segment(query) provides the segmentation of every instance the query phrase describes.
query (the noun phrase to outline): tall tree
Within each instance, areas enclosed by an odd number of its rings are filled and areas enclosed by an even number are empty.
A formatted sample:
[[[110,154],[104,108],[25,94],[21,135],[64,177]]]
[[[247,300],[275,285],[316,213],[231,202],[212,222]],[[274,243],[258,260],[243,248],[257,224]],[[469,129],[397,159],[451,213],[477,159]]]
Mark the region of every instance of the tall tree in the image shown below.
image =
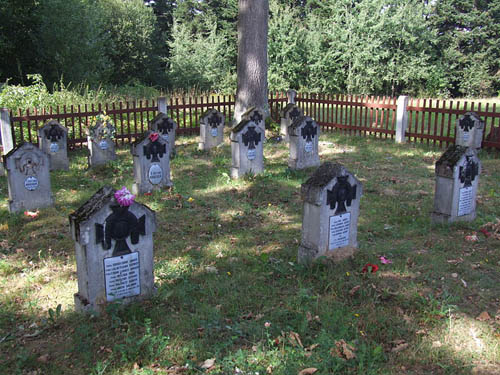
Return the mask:
[[[262,108],[266,111],[268,110],[267,89],[267,47],[269,4],[269,0],[239,0],[238,27],[238,47],[237,70],[237,87],[235,109],[235,123],[239,122],[243,113],[249,108],[253,106],[257,106]]]

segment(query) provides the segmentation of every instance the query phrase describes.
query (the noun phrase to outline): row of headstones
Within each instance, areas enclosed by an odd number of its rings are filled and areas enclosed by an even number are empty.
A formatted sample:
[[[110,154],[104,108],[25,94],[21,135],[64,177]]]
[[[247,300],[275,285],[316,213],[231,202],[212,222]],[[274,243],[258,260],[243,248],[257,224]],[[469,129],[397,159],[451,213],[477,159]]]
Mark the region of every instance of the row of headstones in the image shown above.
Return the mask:
[[[70,215],[71,231],[75,242],[79,292],[75,294],[75,305],[77,310],[85,312],[100,312],[107,303],[119,300],[124,303],[145,298],[154,293],[153,254],[153,235],[156,225],[155,213],[146,206],[136,202],[122,204],[117,196],[118,192],[110,187],[104,187],[80,208]],[[342,165],[327,162],[321,165],[301,187],[301,194],[303,201],[303,212],[301,240],[298,252],[298,261],[305,264],[323,255],[338,260],[352,256],[358,246],[357,235],[360,201],[363,191],[362,183]],[[474,149],[455,145],[447,150],[436,163],[436,187],[432,222],[452,222],[460,220],[472,221],[476,214],[476,196],[481,168],[481,164]]]

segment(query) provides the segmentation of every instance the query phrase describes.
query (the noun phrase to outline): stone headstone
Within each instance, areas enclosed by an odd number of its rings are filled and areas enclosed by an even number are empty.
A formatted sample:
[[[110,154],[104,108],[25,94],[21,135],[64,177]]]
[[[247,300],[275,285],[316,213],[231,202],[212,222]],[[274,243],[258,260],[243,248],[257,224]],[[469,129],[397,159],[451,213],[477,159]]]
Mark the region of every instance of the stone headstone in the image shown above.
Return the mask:
[[[230,139],[231,139],[232,162],[231,175],[232,178],[238,178],[243,176],[246,174],[257,174],[263,172],[263,144],[265,137],[264,130],[252,121],[246,120],[242,120],[238,125],[232,128]]]
[[[224,130],[225,116],[221,113],[214,109],[210,109],[202,115],[200,123],[200,135],[199,150],[208,150],[217,146],[223,143],[223,134]]]
[[[12,128],[10,120],[9,111],[7,108],[0,108],[0,143],[1,143],[0,147],[1,155],[5,155],[9,152],[14,148],[14,142],[12,134]],[[3,163],[0,163],[0,176],[3,176],[5,173]]]
[[[280,118],[281,116],[280,125],[280,134],[287,143],[289,141],[288,128],[296,120],[304,115],[302,109],[298,107],[295,103],[288,103],[280,112]]]
[[[301,195],[304,202],[303,207],[302,236],[298,254],[298,261],[304,263],[309,262],[321,256],[327,256],[337,261],[353,255],[357,247],[357,226],[359,214],[359,206],[363,188],[359,180],[340,164],[327,162],[321,165],[307,181],[301,186]]]
[[[169,117],[164,113],[158,113],[156,117],[151,121],[149,127],[151,131],[159,133],[164,140],[168,142],[169,146],[170,157],[175,156],[175,142],[177,125],[174,120]]]
[[[107,118],[107,116],[102,115],[98,115],[96,123],[87,129],[87,143],[89,150],[88,163],[90,167],[106,164],[108,162],[116,159],[115,145],[114,140],[115,128],[111,122]]]
[[[67,140],[68,130],[64,127],[54,120],[51,120],[38,130],[38,134],[39,148],[49,155],[50,166],[50,170],[69,170],[69,161],[67,151]]]
[[[261,108],[255,107],[250,107],[246,112],[242,114],[242,121],[245,120],[254,122],[255,124],[261,128],[265,136],[265,121],[266,117],[265,113]]]
[[[49,156],[34,145],[30,143],[24,143],[9,152],[4,158],[4,165],[7,175],[9,198],[8,204],[9,208],[9,212],[14,213],[23,210],[33,210],[53,205],[54,201],[51,191],[49,164]]]
[[[132,191],[135,194],[141,194],[161,189],[166,186],[172,186],[170,175],[169,146],[167,141],[162,138],[159,133],[153,132],[146,132],[144,136],[131,145],[131,152],[133,156],[134,176],[135,183],[133,184]]]
[[[307,116],[296,119],[288,129],[290,148],[290,155],[288,165],[291,169],[302,169],[312,167],[316,167],[320,165],[318,145],[318,141],[320,133],[320,129],[317,123],[311,118]]]
[[[99,313],[103,311],[107,303],[117,301],[125,303],[146,298],[154,293],[153,256],[153,233],[156,227],[155,213],[147,207],[137,202],[127,202],[131,205],[120,205],[116,195],[117,191],[106,185],[98,191],[83,205],[73,213],[69,215],[70,227],[75,244],[78,282],[78,292],[74,296],[76,311]]]
[[[482,141],[484,129],[484,123],[478,115],[474,112],[468,112],[461,116],[457,120],[456,133],[456,137],[455,144],[460,146],[469,147],[473,148],[477,150],[481,148]]]
[[[436,182],[434,204],[434,210],[431,216],[432,222],[443,223],[450,223],[456,221],[470,221],[475,219],[476,215],[476,198],[481,170],[481,164],[475,149],[452,144],[445,152],[436,163],[435,168],[436,178]]]

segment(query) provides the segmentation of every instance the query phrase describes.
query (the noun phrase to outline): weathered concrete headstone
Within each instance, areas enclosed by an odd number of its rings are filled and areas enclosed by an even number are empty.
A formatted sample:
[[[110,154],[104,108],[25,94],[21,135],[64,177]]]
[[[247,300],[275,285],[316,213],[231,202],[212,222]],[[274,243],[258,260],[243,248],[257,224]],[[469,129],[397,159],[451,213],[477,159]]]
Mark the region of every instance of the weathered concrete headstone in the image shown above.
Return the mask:
[[[264,111],[260,108],[256,107],[250,107],[246,112],[242,114],[242,121],[245,120],[254,122],[254,124],[261,128],[265,136],[265,120],[266,116]]]
[[[232,178],[238,178],[243,176],[246,174],[257,174],[262,172],[264,168],[263,163],[263,144],[265,137],[264,130],[252,121],[246,120],[242,120],[239,124],[232,128],[230,139],[231,139],[232,162],[231,175]]]
[[[49,155],[50,166],[50,170],[69,170],[69,161],[67,153],[67,138],[68,130],[58,122],[55,120],[51,120],[38,130],[39,148]]]
[[[301,186],[301,194],[304,202],[303,207],[302,236],[298,254],[298,261],[304,263],[309,262],[321,256],[327,256],[337,261],[353,255],[357,247],[357,226],[359,214],[359,206],[363,187],[359,180],[340,164],[327,162],[321,165],[307,181]]]
[[[287,143],[289,141],[288,128],[293,122],[304,115],[302,109],[298,107],[295,103],[295,99],[296,93],[294,90],[289,90],[287,93],[288,99],[288,103],[280,112],[280,134]]]
[[[290,145],[290,155],[288,165],[291,169],[300,169],[319,166],[320,164],[318,145],[318,141],[320,133],[320,129],[317,123],[312,118],[305,116],[295,120],[288,130]]]
[[[127,191],[123,189],[117,191],[106,185],[98,191],[83,205],[73,213],[69,215],[70,227],[75,244],[78,282],[78,292],[74,296],[76,311],[98,313],[103,311],[107,303],[117,301],[125,303],[146,298],[154,293],[153,256],[153,233],[156,227],[155,213],[147,207],[134,201],[133,196]]]
[[[476,198],[481,170],[481,164],[476,152],[473,148],[469,148],[457,145],[452,145],[447,149],[436,163],[435,168],[436,178],[436,182],[434,204],[434,210],[431,216],[432,222],[443,223],[450,223],[456,221],[470,221],[475,219],[476,215]]]
[[[169,143],[169,149],[170,157],[175,157],[175,142],[177,125],[173,119],[169,117],[164,113],[158,113],[156,117],[151,121],[149,127],[151,131],[159,133],[162,138]]]
[[[109,119],[106,115],[101,114],[96,117],[95,122],[90,127],[86,129],[87,137],[87,143],[89,150],[88,163],[90,168],[91,167],[105,164],[112,160],[116,159],[115,145],[114,140],[115,128]]]
[[[455,144],[460,146],[469,147],[473,148],[477,150],[481,148],[482,141],[485,124],[478,115],[474,112],[468,112],[461,116],[457,119],[456,132],[456,137]]]
[[[51,191],[49,164],[49,156],[34,145],[30,143],[24,143],[9,152],[4,158],[4,165],[7,175],[9,198],[8,204],[9,208],[9,212],[14,213],[23,210],[32,210],[50,206],[54,203]]]
[[[0,143],[1,143],[0,147],[1,155],[5,155],[9,152],[14,148],[14,143],[12,135],[12,129],[10,120],[9,111],[7,108],[0,108]],[[0,176],[3,176],[5,173],[3,163],[0,163]]]
[[[208,109],[202,116],[200,123],[200,135],[199,150],[208,150],[215,147],[223,143],[223,134],[224,130],[225,116],[217,110],[213,109]]]
[[[133,156],[134,176],[135,182],[132,188],[133,194],[141,194],[161,189],[163,187],[172,185],[170,177],[170,165],[168,147],[168,142],[161,137],[155,132],[146,132],[144,136],[131,145],[131,152]]]

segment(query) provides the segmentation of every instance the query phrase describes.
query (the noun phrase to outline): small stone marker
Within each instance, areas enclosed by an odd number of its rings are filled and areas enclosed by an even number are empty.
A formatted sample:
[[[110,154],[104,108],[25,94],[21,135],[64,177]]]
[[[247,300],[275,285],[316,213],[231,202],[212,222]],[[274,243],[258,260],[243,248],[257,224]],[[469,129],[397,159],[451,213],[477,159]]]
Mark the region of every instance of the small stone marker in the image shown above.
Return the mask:
[[[0,108],[0,151],[2,156],[6,155],[9,152],[14,148],[14,141],[12,135],[12,128],[10,120],[9,111],[7,108]],[[0,163],[0,176],[3,176],[5,174],[4,167],[3,163]]]
[[[76,311],[102,313],[106,304],[118,300],[123,303],[127,303],[145,298],[154,293],[153,256],[153,233],[156,227],[155,213],[147,207],[134,201],[132,196],[125,188],[117,191],[106,185],[98,191],[82,206],[76,211],[69,215],[70,227],[75,244],[78,280],[78,292],[74,296]]]
[[[169,152],[171,157],[175,156],[175,142],[177,125],[174,120],[169,117],[164,113],[159,112],[150,124],[150,129],[151,131],[159,133],[164,140],[168,142],[169,146]]]
[[[133,156],[134,176],[135,182],[132,188],[133,194],[141,194],[155,190],[158,190],[165,186],[172,186],[170,175],[170,166],[168,149],[168,142],[161,137],[155,132],[146,132],[142,138],[131,145],[131,152]]]
[[[298,261],[304,264],[321,256],[327,256],[337,261],[353,255],[357,247],[357,226],[359,214],[359,205],[363,188],[361,183],[348,171],[340,164],[327,162],[321,165],[307,181],[301,186],[301,194],[304,202],[303,209],[302,236],[298,252]]]
[[[265,138],[263,129],[256,125],[253,121],[247,120],[242,120],[238,125],[232,128],[231,137],[230,135],[231,142],[232,160],[231,177],[237,179],[247,174],[257,174],[263,172],[263,143]]]
[[[320,129],[317,123],[311,118],[306,116],[296,119],[294,122],[288,129],[290,145],[290,155],[288,165],[291,169],[302,169],[312,167],[316,167],[320,165],[318,145],[318,141],[320,133]]]
[[[255,107],[251,107],[251,108],[246,111],[246,112],[242,114],[242,122],[243,120],[252,121],[256,125],[262,129],[264,136],[265,134],[265,117],[266,119],[265,113],[261,108]]]
[[[456,137],[455,144],[458,145],[473,148],[477,150],[481,148],[482,141],[485,124],[478,115],[474,112],[468,112],[461,116],[457,120],[456,133]]]
[[[67,153],[67,138],[68,130],[55,120],[51,120],[38,130],[39,148],[49,155],[50,165],[50,170],[69,170],[69,161]]]
[[[33,210],[53,205],[54,201],[51,191],[49,164],[49,156],[34,145],[30,143],[24,143],[9,152],[4,158],[4,165],[7,175],[9,198],[9,212],[14,213],[23,210]]]
[[[481,170],[481,164],[475,149],[452,144],[445,152],[436,163],[435,167],[436,177],[436,181],[434,205],[434,210],[431,217],[432,222],[441,223],[450,223],[456,221],[470,221],[475,219],[476,215],[476,198]]]
[[[223,114],[214,109],[208,109],[202,116],[200,123],[200,135],[199,150],[208,150],[217,146],[223,143],[223,137],[225,117]]]
[[[295,99],[296,93],[294,90],[289,90],[287,93],[288,99],[288,103],[280,112],[280,118],[281,116],[280,125],[280,134],[287,143],[289,141],[288,128],[296,120],[304,115],[302,109],[298,107],[295,103]]]
[[[101,114],[96,117],[95,124],[86,129],[87,135],[87,142],[90,154],[89,153],[88,161],[89,167],[92,167],[105,164],[112,160],[116,159],[115,145],[114,140],[115,128],[109,119],[106,115]]]

